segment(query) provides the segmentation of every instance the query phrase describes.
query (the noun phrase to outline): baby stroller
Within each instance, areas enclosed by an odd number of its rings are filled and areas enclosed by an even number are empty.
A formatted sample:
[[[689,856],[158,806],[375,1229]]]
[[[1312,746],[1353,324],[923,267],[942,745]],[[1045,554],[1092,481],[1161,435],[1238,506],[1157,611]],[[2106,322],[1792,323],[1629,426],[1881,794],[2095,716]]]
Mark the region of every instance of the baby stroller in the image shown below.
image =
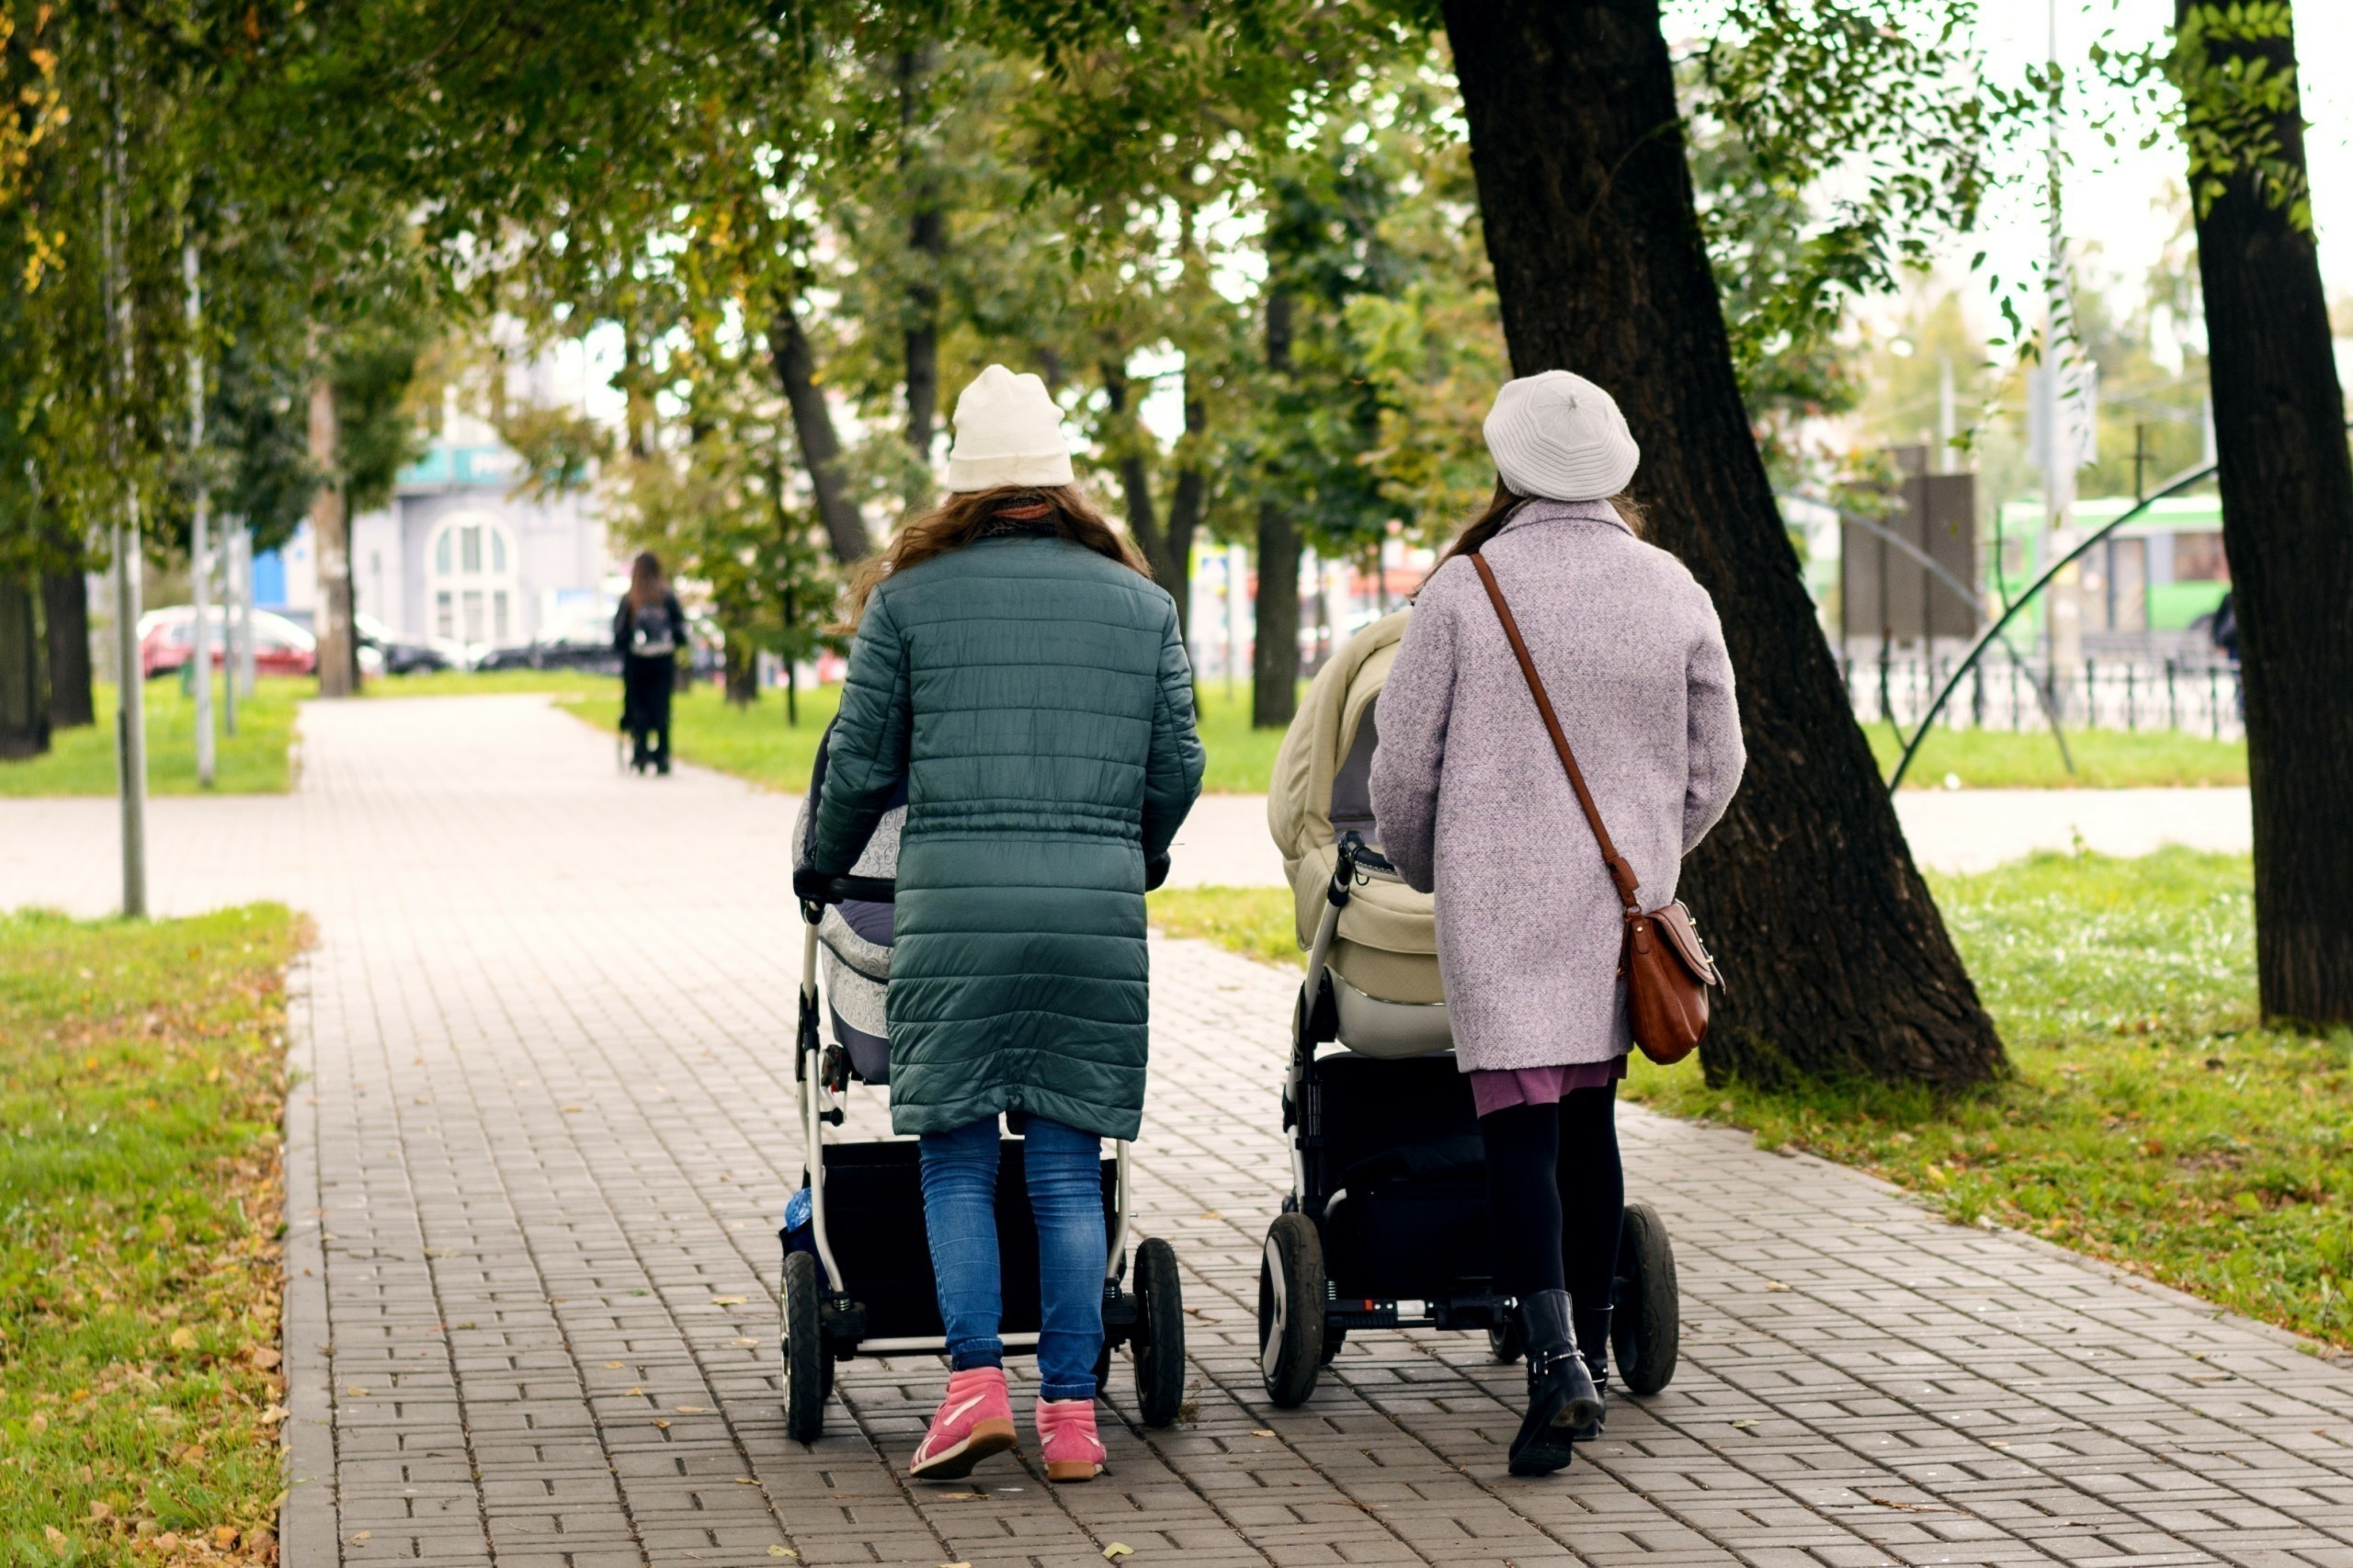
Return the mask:
[[[789,1435],[806,1444],[820,1436],[837,1358],[946,1350],[924,1217],[917,1143],[913,1138],[829,1143],[824,1128],[841,1126],[853,1083],[887,1090],[890,1062],[884,1005],[893,936],[893,881],[905,808],[904,786],[850,875],[826,878],[804,869],[832,733],[828,726],[797,827],[794,888],[805,925],[794,1067],[805,1151],[801,1191],[794,1195],[779,1234],[783,1249],[781,1343]],[[1153,1237],[1135,1245],[1131,1284],[1122,1289],[1131,1227],[1129,1145],[1121,1142],[1102,1164],[1108,1263],[1103,1287],[1104,1349],[1095,1369],[1098,1387],[1107,1379],[1112,1346],[1124,1342],[1131,1350],[1140,1416],[1150,1426],[1167,1426],[1178,1416],[1185,1375],[1183,1307],[1176,1259],[1167,1241]],[[1003,1296],[1001,1336],[1007,1351],[1034,1350],[1041,1321],[1038,1242],[1018,1149],[1019,1118],[1009,1117],[996,1194]]]
[[[1281,1106],[1291,1145],[1291,1188],[1265,1241],[1258,1293],[1260,1368],[1269,1398],[1283,1408],[1303,1403],[1351,1331],[1394,1328],[1484,1329],[1497,1360],[1517,1360],[1524,1346],[1513,1302],[1495,1291],[1483,1145],[1468,1079],[1457,1066],[1438,964],[1432,899],[1407,887],[1381,852],[1368,793],[1379,692],[1395,658],[1408,611],[1379,619],[1348,642],[1315,680],[1278,757],[1268,822],[1290,872],[1308,972],[1293,1013],[1293,1045]],[[1677,1357],[1679,1305],[1671,1248],[1663,1221],[1647,1203],[1626,1204],[1614,1294],[1613,1349],[1620,1381],[1634,1394],[1654,1393],[1670,1381]]]

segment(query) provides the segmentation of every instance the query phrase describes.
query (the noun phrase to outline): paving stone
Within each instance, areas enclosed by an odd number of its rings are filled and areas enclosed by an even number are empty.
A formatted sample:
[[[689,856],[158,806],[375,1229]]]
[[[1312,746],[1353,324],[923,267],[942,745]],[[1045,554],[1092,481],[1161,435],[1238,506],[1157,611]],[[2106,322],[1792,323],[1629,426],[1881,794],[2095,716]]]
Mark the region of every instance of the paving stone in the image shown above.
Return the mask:
[[[1684,1297],[1683,1362],[1668,1389],[1641,1402],[1613,1392],[1608,1431],[1564,1476],[1526,1483],[1504,1472],[1521,1369],[1492,1362],[1482,1337],[1415,1332],[1352,1335],[1304,1410],[1273,1411],[1256,1381],[1255,1311],[1259,1247],[1289,1176],[1275,1107],[1294,981],[1197,943],[1154,941],[1153,1089],[1134,1162],[1137,1231],[1171,1239],[1185,1274],[1191,1419],[1165,1433],[1135,1427],[1131,1369],[1117,1358],[1104,1415],[1112,1471],[1091,1488],[1049,1488],[1029,1458],[996,1460],[966,1483],[915,1486],[900,1475],[943,1378],[937,1358],[846,1362],[825,1437],[806,1450],[784,1437],[776,1361],[776,1217],[801,1169],[789,1049],[801,932],[787,890],[793,801],[688,767],[663,781],[616,778],[607,739],[528,697],[306,706],[300,788],[289,798],[153,802],[152,902],[165,913],[274,896],[312,915],[320,940],[292,978],[288,1346],[296,1476],[284,1532],[287,1568],[398,1562],[413,1568],[642,1568],[676,1563],[1094,1563],[1117,1540],[1147,1564],[1577,1563],[1584,1568],[1839,1568],[2061,1562],[2093,1568],[2353,1568],[2353,1376],[2272,1332],[2026,1238],[1950,1226],[1885,1186],[1810,1157],[1763,1153],[1736,1132],[1622,1111],[1630,1187],[1669,1221]],[[110,802],[0,801],[0,898],[101,913],[111,892]],[[844,1136],[879,1136],[887,1112],[861,1090]],[[1026,1409],[1032,1372],[1015,1361],[1017,1409]]]

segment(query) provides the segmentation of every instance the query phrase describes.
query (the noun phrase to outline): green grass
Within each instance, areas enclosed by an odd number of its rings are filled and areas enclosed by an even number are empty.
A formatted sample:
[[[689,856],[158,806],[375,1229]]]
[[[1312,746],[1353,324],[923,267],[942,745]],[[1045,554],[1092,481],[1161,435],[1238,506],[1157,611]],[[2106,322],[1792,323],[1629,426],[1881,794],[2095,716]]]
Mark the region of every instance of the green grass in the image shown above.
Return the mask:
[[[221,686],[215,685],[216,794],[284,793],[292,784],[290,759],[297,704],[315,692],[315,682],[305,676],[258,678],[254,696],[238,703],[239,733],[232,738],[222,731]],[[113,795],[118,788],[115,748],[115,689],[111,682],[99,682],[93,690],[98,722],[53,733],[51,752],[38,758],[0,762],[0,797]],[[144,687],[150,795],[184,795],[202,792],[196,781],[194,702],[173,677],[148,682]]]
[[[1286,889],[1206,887],[1163,888],[1148,894],[1148,916],[1154,926],[1168,936],[1200,938],[1266,963],[1300,967],[1305,961],[1296,940],[1293,896]]]
[[[2036,1234],[2300,1333],[2353,1347],[2353,1032],[2324,1037],[2258,1028],[2255,1005],[2250,860],[2171,848],[2138,860],[2046,854],[1978,876],[1929,878],[1941,909],[2011,1052],[2012,1080],[1958,1098],[1874,1085],[1817,1085],[1771,1093],[1741,1084],[1711,1089],[1693,1064],[1663,1070],[1637,1058],[1626,1093],[1658,1108],[1751,1129],[1764,1147],[1798,1147],[1874,1173],[1918,1193],[1960,1223],[1984,1220]],[[1290,894],[1280,889],[1198,889],[1153,894],[1153,919],[1165,932],[1206,937],[1257,959],[1296,966]]]
[[[838,685],[801,692],[798,724],[788,724],[783,692],[764,692],[756,702],[740,708],[730,705],[713,686],[700,682],[673,696],[672,749],[679,759],[740,777],[767,788],[795,794],[805,790],[813,767],[817,744],[839,701]],[[558,706],[600,730],[613,733],[618,728],[620,707],[618,677],[605,677],[596,694],[558,697]]]
[[[300,922],[281,906],[257,905],[176,922],[82,922],[39,912],[0,915],[0,1560],[12,1562],[228,1564],[274,1562],[271,1530],[282,1481],[277,1434],[285,1392],[278,1367],[282,1191],[277,1142],[282,1101],[283,969],[300,943]]]
[[[674,699],[672,744],[680,759],[736,775],[771,789],[795,793],[804,790],[813,765],[816,743],[838,705],[838,686],[802,691],[799,726],[785,724],[783,693],[770,690],[746,708],[731,708],[710,685],[699,683]],[[1283,732],[1252,730],[1247,685],[1227,699],[1220,683],[1203,687],[1199,729],[1208,758],[1204,788],[1211,793],[1262,793],[1266,790]],[[571,676],[575,685],[513,688],[554,690],[560,706],[595,726],[610,732],[619,725],[619,682],[612,677]],[[416,678],[432,681],[460,681],[475,677],[440,676]]]
[[[2248,781],[2244,742],[2220,742],[2177,731],[2067,730],[2065,736],[2076,770],[2071,775],[2063,764],[2057,744],[2049,733],[1939,729],[1933,731],[1905,777],[1905,789],[1941,788],[1949,773],[1969,788],[2097,788],[2243,786]],[[1891,777],[1902,748],[1884,722],[1864,725],[1883,777]]]

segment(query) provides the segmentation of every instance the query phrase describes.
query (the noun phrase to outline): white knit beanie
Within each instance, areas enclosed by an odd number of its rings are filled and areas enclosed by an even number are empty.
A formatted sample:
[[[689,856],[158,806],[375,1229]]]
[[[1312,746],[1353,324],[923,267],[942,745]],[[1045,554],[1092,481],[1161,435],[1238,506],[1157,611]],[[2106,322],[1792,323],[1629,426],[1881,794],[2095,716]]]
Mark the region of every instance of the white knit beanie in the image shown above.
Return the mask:
[[[1503,484],[1518,495],[1572,502],[1607,499],[1623,491],[1637,469],[1641,453],[1618,406],[1608,392],[1584,378],[1562,369],[1510,381],[1501,388],[1483,430]]]
[[[947,487],[952,493],[973,493],[1005,486],[1057,487],[1075,482],[1069,449],[1062,432],[1060,412],[1039,376],[1029,373],[1015,374],[1000,364],[991,364],[962,391],[954,412],[955,438],[948,466]]]

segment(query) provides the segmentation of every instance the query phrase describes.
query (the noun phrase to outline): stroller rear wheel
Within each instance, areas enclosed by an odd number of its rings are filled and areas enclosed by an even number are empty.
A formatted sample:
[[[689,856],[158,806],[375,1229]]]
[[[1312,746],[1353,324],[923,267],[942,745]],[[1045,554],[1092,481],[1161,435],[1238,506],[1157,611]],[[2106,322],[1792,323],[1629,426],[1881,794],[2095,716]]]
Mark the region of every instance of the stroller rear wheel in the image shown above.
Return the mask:
[[[1261,1376],[1270,1400],[1280,1408],[1295,1408],[1311,1396],[1324,1360],[1325,1277],[1321,1239],[1312,1221],[1293,1211],[1279,1216],[1269,1230],[1263,1252],[1258,1300]]]
[[[1165,1427],[1176,1422],[1182,1405],[1186,1369],[1181,1283],[1173,1249],[1167,1242],[1154,1236],[1138,1245],[1132,1272],[1139,1312],[1132,1349],[1140,1416],[1147,1427]]]
[[[833,1381],[832,1353],[821,1337],[819,1269],[814,1255],[798,1250],[786,1255],[783,1268],[783,1350],[788,1433],[794,1440],[811,1444],[822,1434],[824,1406]]]
[[[1655,1393],[1667,1385],[1677,1366],[1679,1343],[1679,1294],[1671,1244],[1665,1223],[1651,1204],[1631,1201],[1624,1206],[1611,1339],[1621,1381],[1630,1392],[1640,1396]]]

